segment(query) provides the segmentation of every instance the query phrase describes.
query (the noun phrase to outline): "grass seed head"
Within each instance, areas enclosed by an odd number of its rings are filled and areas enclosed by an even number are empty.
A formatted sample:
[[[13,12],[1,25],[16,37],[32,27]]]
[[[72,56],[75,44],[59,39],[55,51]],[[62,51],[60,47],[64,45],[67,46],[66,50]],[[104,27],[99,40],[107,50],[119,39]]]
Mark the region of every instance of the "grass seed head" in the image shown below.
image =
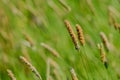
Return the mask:
[[[30,36],[25,33],[23,33],[24,36],[26,41],[28,41],[31,47],[34,46],[34,42],[32,40]]]
[[[12,80],[16,80],[15,76],[14,75],[10,69],[7,69],[8,74],[11,79]]]
[[[107,38],[105,34],[102,32],[100,32],[100,36],[105,47],[108,52],[110,48],[110,43],[109,43]]]
[[[80,25],[76,24],[76,26],[78,37],[79,40],[83,47],[85,45],[85,41],[82,28],[81,29]]]
[[[59,53],[54,49],[50,46],[44,43],[41,43],[41,46],[48,50],[52,53],[52,55],[56,57],[60,57]]]
[[[103,48],[102,44],[98,44],[98,48],[100,52],[101,58],[101,60],[106,68],[107,68],[108,64],[105,52]]]
[[[70,71],[72,78],[72,80],[78,80],[78,79],[75,72],[73,68],[70,70]]]
[[[120,30],[120,23],[119,25],[116,21],[114,24],[114,28],[117,30]]]
[[[64,22],[69,33],[71,37],[76,49],[79,50],[79,46],[78,41],[74,32],[68,20],[65,20]]]
[[[36,69],[25,57],[21,56],[20,55],[20,60],[24,63],[25,63],[28,68],[41,80],[42,80],[42,79],[39,73]]]
[[[109,10],[108,9],[109,13],[108,11],[109,19],[109,24],[112,25],[115,23],[115,20],[111,11]]]

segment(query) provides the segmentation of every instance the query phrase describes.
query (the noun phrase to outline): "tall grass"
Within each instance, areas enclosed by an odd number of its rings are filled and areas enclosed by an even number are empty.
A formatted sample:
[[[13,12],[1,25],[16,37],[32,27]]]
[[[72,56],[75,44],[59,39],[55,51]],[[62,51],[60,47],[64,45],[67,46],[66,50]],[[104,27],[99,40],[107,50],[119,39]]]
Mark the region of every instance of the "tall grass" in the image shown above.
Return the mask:
[[[10,75],[12,72],[12,76],[17,80],[37,80],[36,75],[32,74],[31,69],[35,73],[36,71],[38,79],[47,80],[120,80],[120,58],[119,60],[120,54],[120,19],[119,0],[18,0],[20,1],[14,0],[0,0],[0,80],[8,80],[12,79]],[[21,59],[28,67],[23,66]],[[23,55],[24,57],[19,58]],[[103,44],[101,47],[101,42]],[[108,64],[106,68],[106,63]],[[97,44],[100,44],[98,47]]]

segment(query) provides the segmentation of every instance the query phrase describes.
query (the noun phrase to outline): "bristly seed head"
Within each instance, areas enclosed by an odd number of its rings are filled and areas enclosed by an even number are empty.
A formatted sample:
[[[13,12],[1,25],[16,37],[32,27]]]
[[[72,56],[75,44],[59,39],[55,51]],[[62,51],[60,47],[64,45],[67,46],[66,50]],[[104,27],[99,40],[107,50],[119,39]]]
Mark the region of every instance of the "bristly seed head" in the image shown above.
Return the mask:
[[[106,68],[108,67],[108,64],[105,52],[104,51],[102,44],[98,44],[98,48],[100,52],[101,58],[101,60]]]
[[[39,73],[36,69],[25,57],[21,56],[20,55],[20,60],[24,63],[25,63],[28,68],[41,80],[42,80],[42,79]]]
[[[116,21],[114,24],[114,28],[117,30],[119,30],[120,28],[120,23],[119,25]]]
[[[82,45],[83,47],[85,45],[85,41],[82,28],[81,29],[80,25],[76,24],[76,28],[78,36],[78,38],[80,42]]]
[[[108,52],[110,48],[110,45],[106,36],[103,32],[100,32],[100,36],[105,47]]]
[[[50,46],[44,43],[41,43],[41,46],[45,48],[51,52],[53,56],[54,55],[56,57],[60,57],[59,53],[53,48]]]
[[[109,6],[109,24],[113,26],[114,26],[114,28],[120,32],[120,23],[119,25],[113,16],[112,12],[111,11]]]
[[[79,50],[80,47],[79,46],[78,41],[74,32],[68,20],[65,20],[64,22],[69,33],[71,37],[76,49]]]
[[[109,9],[109,24],[112,25],[115,23],[115,20],[113,16],[111,15],[113,15],[111,11]]]
[[[78,80],[78,79],[75,72],[73,68],[70,70],[70,71],[72,78],[72,80]]]
[[[7,69],[8,74],[11,79],[12,80],[16,80],[15,76],[14,75],[10,69]]]
[[[28,36],[24,31],[23,34],[25,38],[26,41],[28,41],[31,47],[34,46],[34,42],[32,40],[30,36]]]

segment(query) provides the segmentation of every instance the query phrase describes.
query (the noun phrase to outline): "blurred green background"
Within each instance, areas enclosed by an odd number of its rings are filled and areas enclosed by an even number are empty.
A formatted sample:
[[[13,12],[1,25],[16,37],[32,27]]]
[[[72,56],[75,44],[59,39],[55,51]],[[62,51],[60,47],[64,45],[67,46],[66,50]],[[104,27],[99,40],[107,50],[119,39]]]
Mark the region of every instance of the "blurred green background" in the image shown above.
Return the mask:
[[[73,67],[79,80],[120,80],[120,32],[115,29],[113,25],[110,25],[109,20],[110,16],[109,13],[112,13],[112,18],[113,16],[115,20],[118,24],[120,21],[120,0],[0,0],[0,80],[10,80],[6,69],[11,69],[17,80],[37,80],[34,74],[20,61],[19,56],[23,56],[27,58],[30,63],[36,68],[41,75],[44,80],[72,80],[70,70]],[[80,24],[83,30],[84,35],[86,43],[84,47],[80,46],[80,52],[75,50],[74,45],[64,24],[64,20],[67,19],[70,23],[75,33],[76,33],[75,25]],[[106,56],[108,60],[108,67],[107,70],[101,61],[100,54],[96,44],[103,42],[100,37],[100,32],[104,32],[108,39],[108,40],[112,47],[109,51],[105,50]],[[45,43],[54,49],[60,54],[60,58],[53,56],[50,51],[41,46],[41,43]],[[48,67],[50,68],[49,79],[47,79],[48,75],[47,76],[47,71]],[[47,64],[50,59],[51,63]]]

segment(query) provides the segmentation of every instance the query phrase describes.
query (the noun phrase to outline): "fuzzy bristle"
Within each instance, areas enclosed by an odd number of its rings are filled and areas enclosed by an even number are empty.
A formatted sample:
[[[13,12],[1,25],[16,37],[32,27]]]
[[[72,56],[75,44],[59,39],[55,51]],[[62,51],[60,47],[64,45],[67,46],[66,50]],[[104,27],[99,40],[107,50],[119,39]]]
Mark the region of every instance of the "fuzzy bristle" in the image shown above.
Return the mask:
[[[95,9],[91,0],[86,0],[89,7],[93,15],[97,15],[95,13]]]
[[[112,13],[111,8],[110,6],[108,10],[109,12],[109,24],[113,26],[114,26],[114,28],[120,32],[120,25],[115,19],[113,15],[113,11]]]

